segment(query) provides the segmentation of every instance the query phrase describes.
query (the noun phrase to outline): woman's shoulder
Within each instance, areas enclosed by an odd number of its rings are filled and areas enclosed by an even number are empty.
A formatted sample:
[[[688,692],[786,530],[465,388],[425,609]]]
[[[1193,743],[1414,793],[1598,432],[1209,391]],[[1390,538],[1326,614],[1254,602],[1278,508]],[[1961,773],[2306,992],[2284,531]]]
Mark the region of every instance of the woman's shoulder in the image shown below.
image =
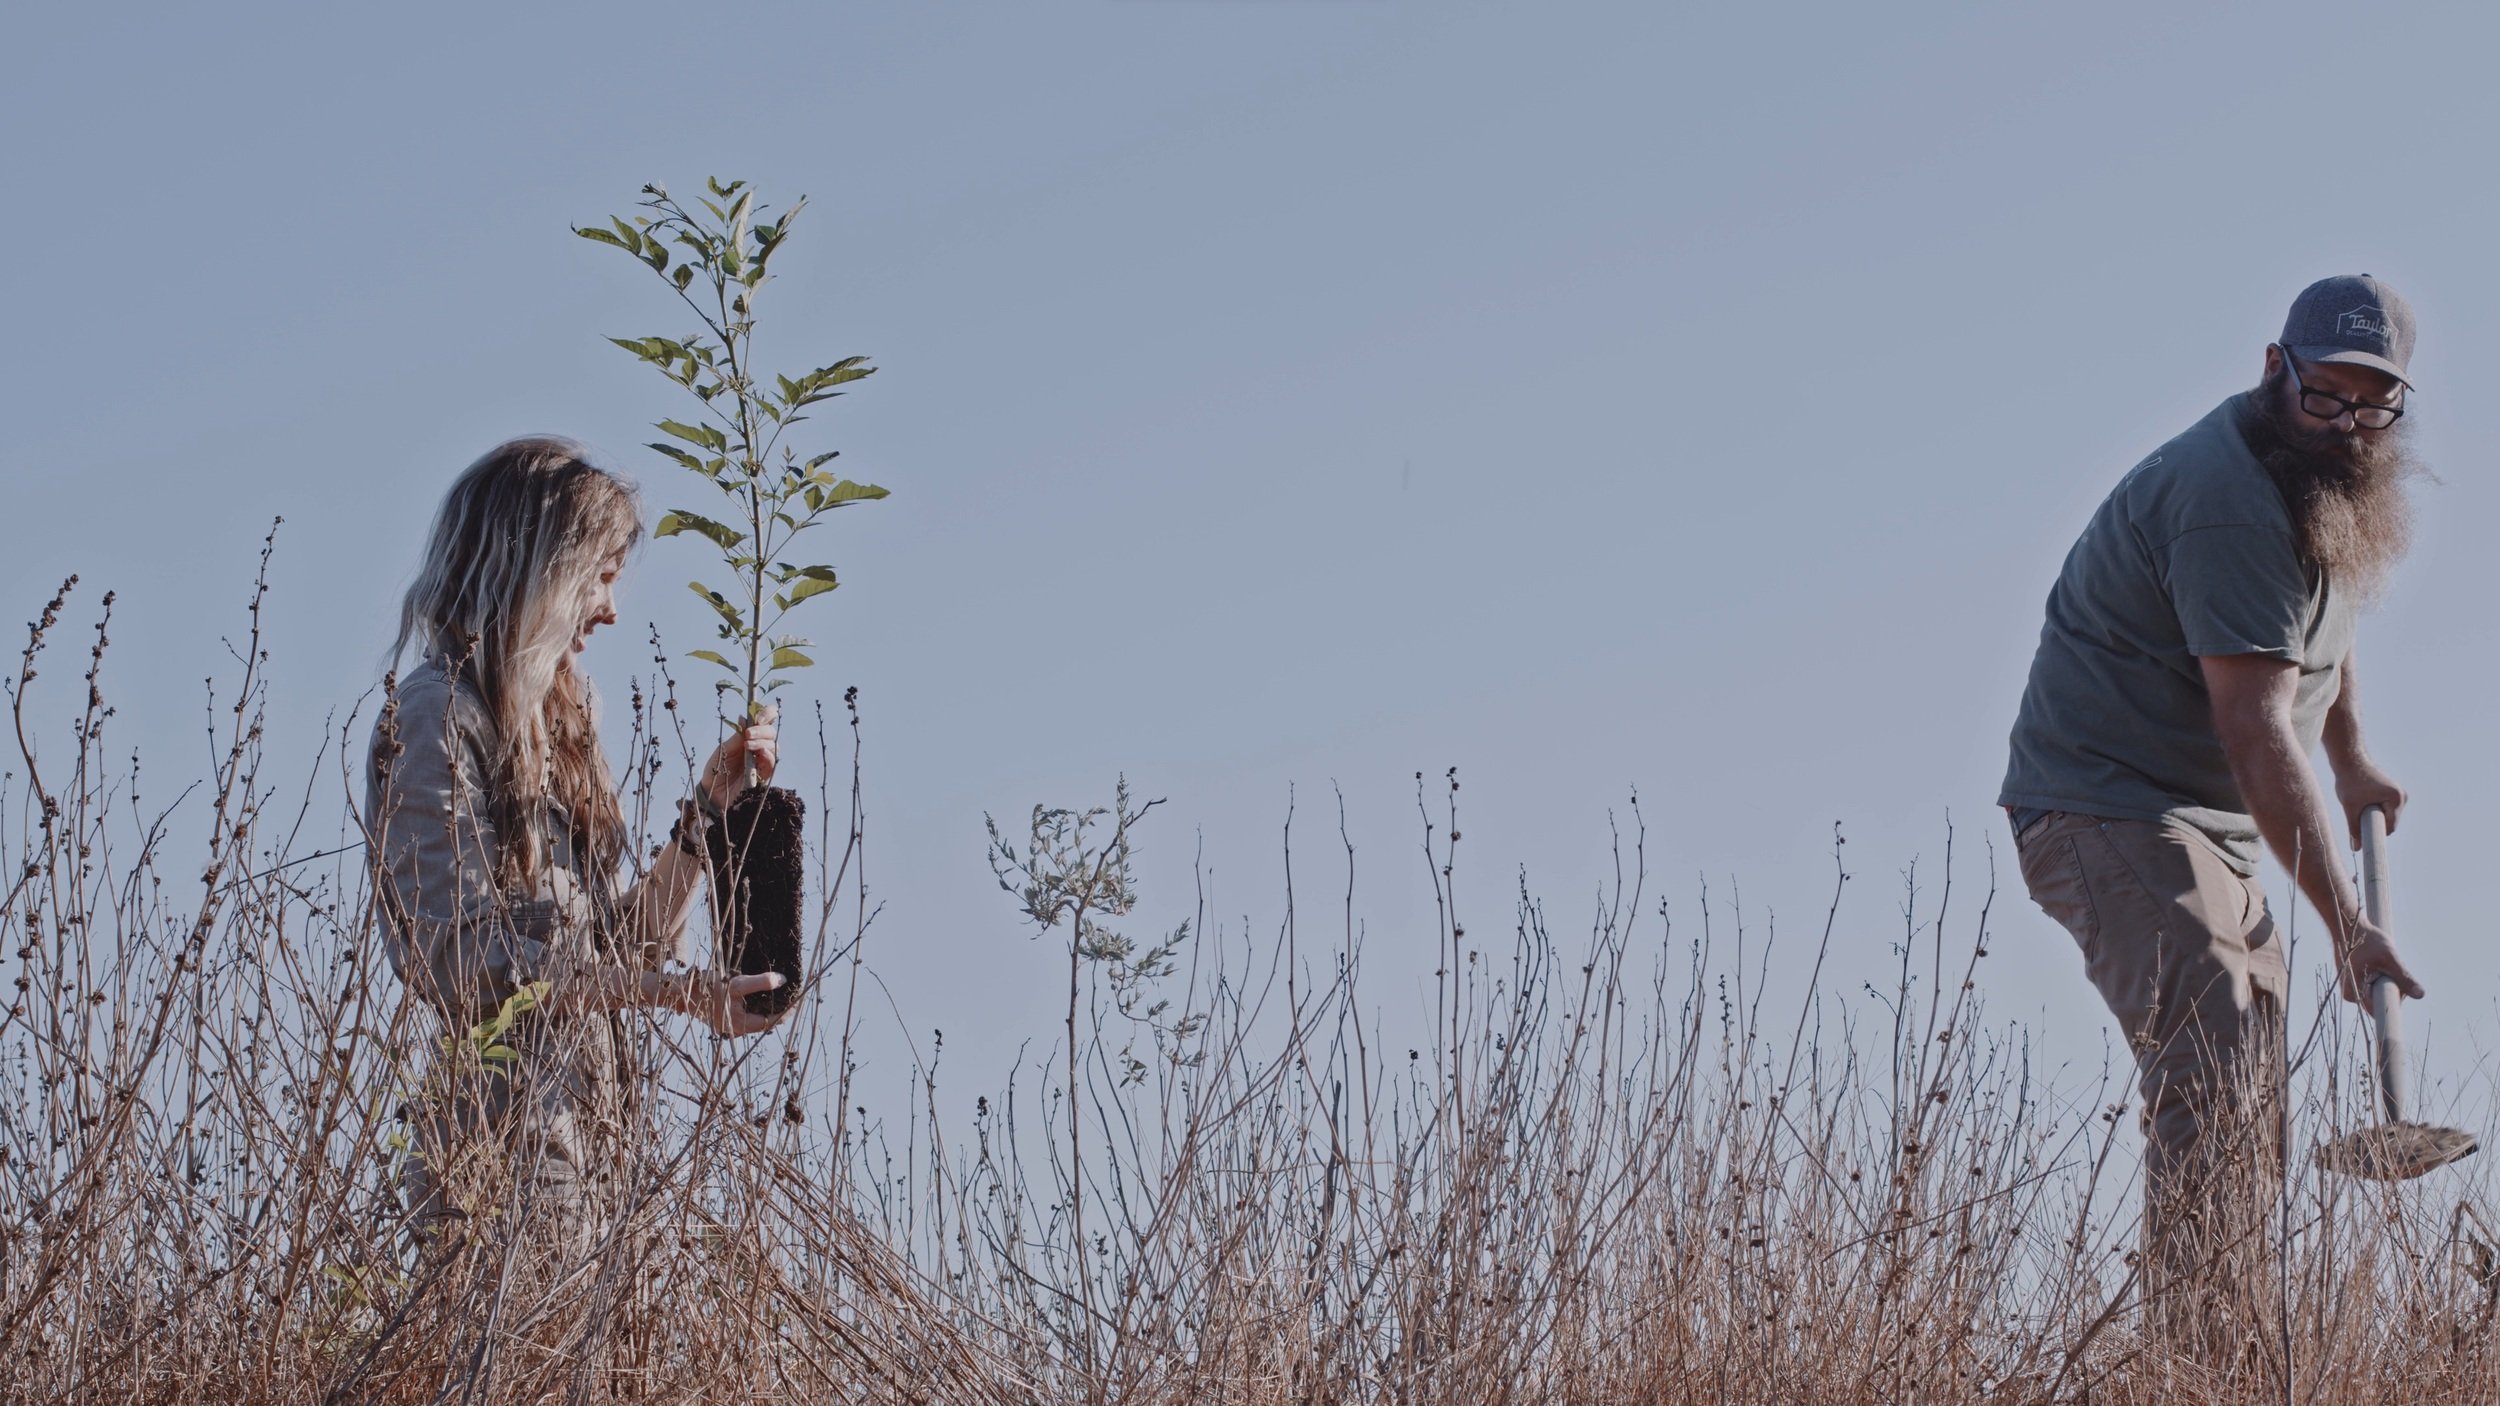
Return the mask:
[[[387,734],[404,743],[425,736],[447,737],[459,733],[482,739],[491,729],[491,717],[476,684],[439,658],[429,658],[385,681],[384,711],[376,723],[376,744]]]

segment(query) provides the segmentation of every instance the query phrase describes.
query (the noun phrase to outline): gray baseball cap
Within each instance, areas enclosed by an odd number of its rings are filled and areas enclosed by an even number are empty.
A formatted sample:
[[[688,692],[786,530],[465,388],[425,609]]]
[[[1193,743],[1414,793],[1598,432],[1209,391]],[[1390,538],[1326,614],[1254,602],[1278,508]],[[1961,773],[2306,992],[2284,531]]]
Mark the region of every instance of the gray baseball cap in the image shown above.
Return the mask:
[[[2385,372],[2411,387],[2405,368],[2415,340],[2415,320],[2410,306],[2397,291],[2372,275],[2339,275],[2319,280],[2300,292],[2291,307],[2279,342],[2303,361],[2354,364]]]

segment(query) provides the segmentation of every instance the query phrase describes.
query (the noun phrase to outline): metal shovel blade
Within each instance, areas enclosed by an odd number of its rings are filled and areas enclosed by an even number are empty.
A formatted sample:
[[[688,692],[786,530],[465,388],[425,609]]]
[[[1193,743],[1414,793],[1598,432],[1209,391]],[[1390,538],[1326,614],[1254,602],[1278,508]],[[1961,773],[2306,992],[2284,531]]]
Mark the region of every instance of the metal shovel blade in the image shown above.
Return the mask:
[[[2315,1158],[2321,1168],[2340,1174],[2381,1181],[2410,1180],[2476,1152],[2478,1140],[2462,1130],[2411,1122],[2404,1117],[2410,1100],[2400,1021],[2402,996],[2392,981],[2380,976],[2371,983],[2369,1005],[2375,1032],[2377,1075],[2387,1122],[2334,1140],[2316,1149]],[[2362,897],[2367,918],[2382,931],[2389,929],[2385,815],[2378,806],[2366,808],[2362,817]]]
[[[2339,1174],[2379,1181],[2411,1180],[2477,1152],[2478,1140],[2463,1130],[2409,1122],[2379,1124],[2317,1147],[2315,1157],[2319,1167]]]

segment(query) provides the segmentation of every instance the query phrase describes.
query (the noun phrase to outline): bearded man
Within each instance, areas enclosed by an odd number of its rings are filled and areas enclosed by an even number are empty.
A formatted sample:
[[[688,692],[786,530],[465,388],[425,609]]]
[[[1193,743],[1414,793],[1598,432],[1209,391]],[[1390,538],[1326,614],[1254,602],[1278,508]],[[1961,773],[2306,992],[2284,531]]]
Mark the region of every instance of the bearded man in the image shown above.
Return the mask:
[[[2261,840],[2325,919],[2344,997],[2359,1000],[2380,976],[2421,997],[2388,936],[2364,918],[2336,840],[2358,845],[2362,809],[2382,805],[2392,832],[2406,796],[2364,748],[2354,657],[2355,609],[2378,591],[2409,538],[2406,481],[2418,473],[2402,422],[2415,324],[2407,303],[2383,282],[2366,275],[2325,278],[2298,295],[2255,389],[2235,395],[2127,473],[2065,558],[2015,725],[2004,791],[2026,887],[2043,910],[2071,932],[2138,1065],[2146,1154],[2141,1274],[2155,1326],[2225,1351],[2263,1326],[2247,1293],[2262,1280],[2267,1217],[2282,1170],[2280,1088],[2287,975],[2284,947],[2256,876]],[[2336,828],[2309,754],[2323,741],[2344,823]]]

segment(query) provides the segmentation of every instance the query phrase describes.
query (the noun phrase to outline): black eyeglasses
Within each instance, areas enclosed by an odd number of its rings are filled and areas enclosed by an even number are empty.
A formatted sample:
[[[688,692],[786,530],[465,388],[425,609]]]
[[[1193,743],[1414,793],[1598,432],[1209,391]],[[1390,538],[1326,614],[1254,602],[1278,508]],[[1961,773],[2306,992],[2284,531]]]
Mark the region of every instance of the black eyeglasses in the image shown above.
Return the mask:
[[[2327,392],[2306,387],[2299,375],[2297,360],[2287,348],[2277,345],[2297,393],[2300,409],[2314,418],[2331,421],[2350,414],[2356,427],[2375,430],[2388,427],[2404,414],[2405,408],[2401,403],[2392,405],[2350,400]]]

